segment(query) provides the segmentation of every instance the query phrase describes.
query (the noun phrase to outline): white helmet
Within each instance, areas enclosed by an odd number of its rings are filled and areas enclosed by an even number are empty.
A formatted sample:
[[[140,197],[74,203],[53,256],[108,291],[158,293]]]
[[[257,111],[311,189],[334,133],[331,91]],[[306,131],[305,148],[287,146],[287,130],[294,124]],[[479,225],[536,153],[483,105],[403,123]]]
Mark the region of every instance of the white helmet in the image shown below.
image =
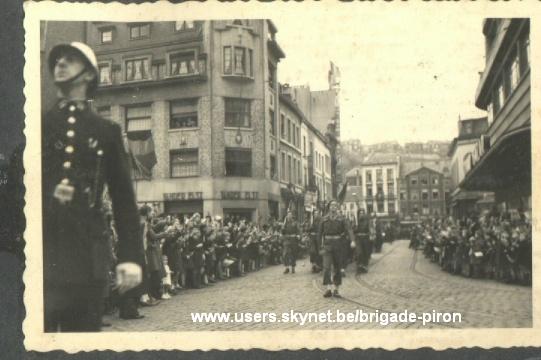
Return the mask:
[[[87,64],[87,69],[93,71],[95,75],[94,81],[90,84],[89,89],[91,93],[97,87],[99,74],[97,58],[96,57],[93,50],[87,45],[83,43],[79,42],[72,42],[68,44],[61,44],[57,45],[51,49],[48,60],[49,69],[52,74],[53,71],[58,59],[63,54],[68,50],[74,50],[78,53],[83,57]]]

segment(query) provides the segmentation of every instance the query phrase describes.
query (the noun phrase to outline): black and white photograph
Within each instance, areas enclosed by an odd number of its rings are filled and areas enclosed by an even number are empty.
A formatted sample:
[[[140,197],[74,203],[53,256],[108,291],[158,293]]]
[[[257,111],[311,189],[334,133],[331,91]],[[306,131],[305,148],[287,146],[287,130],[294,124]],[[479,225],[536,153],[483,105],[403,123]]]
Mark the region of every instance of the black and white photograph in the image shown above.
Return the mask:
[[[234,342],[233,338],[251,335],[280,348],[302,344],[296,333],[319,346],[313,334],[324,334],[326,346],[352,331],[383,337],[392,329],[395,345],[403,334],[413,344],[417,335],[452,343],[459,337],[491,341],[483,330],[495,330],[501,337],[534,327],[532,239],[536,226],[532,199],[531,68],[530,17],[476,13],[448,16],[433,11],[362,14],[331,18],[323,11],[310,12],[310,21],[299,11],[292,13],[212,13],[164,10],[162,17],[134,8],[118,17],[110,14],[123,5],[106,6],[85,18],[81,8],[68,18],[71,5],[61,4],[65,13],[57,18],[33,14],[29,55],[37,56],[31,77],[39,96],[26,109],[35,113],[25,129],[35,167],[26,162],[27,226],[33,228],[25,282],[33,281],[42,305],[31,310],[26,329],[54,340],[82,332],[108,349],[107,338],[140,339],[163,336],[164,344],[180,333],[198,343],[211,343],[216,336],[233,348],[249,348],[261,340]],[[362,346],[349,336],[347,346]],[[89,340],[81,349],[97,347]],[[152,348],[143,341],[135,347]]]

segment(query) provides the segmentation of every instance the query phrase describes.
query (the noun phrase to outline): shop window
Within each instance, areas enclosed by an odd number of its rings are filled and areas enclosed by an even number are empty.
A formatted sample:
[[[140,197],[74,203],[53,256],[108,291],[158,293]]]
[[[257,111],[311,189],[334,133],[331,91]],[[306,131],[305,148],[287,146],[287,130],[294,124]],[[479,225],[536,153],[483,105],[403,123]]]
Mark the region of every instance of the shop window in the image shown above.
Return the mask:
[[[242,127],[249,128],[251,125],[251,101],[247,99],[231,98],[225,98],[225,127]]]
[[[103,84],[104,85],[113,83],[112,82],[111,69],[112,67],[110,62],[106,63],[100,63],[98,67],[99,73],[99,84]]]
[[[170,104],[170,119],[169,123],[170,129],[189,128],[193,128],[198,126],[198,99],[196,98],[194,99],[185,99],[173,101]]]
[[[131,59],[125,61],[125,81],[132,81],[145,80],[150,78],[150,71],[149,66],[150,60],[148,57],[146,58]]]
[[[180,150],[175,150],[170,152],[170,170],[172,178],[185,177],[190,177],[199,176],[199,168],[198,149],[184,149]]]
[[[149,38],[150,36],[150,24],[138,24],[136,25],[131,25],[130,28],[130,39],[134,40],[139,39]]]
[[[226,176],[251,177],[252,175],[252,153],[250,149],[240,149],[226,148],[225,153],[225,160]]]
[[[187,51],[185,52],[174,53],[169,55],[169,72],[170,76],[190,75],[199,72],[196,64],[195,51]]]

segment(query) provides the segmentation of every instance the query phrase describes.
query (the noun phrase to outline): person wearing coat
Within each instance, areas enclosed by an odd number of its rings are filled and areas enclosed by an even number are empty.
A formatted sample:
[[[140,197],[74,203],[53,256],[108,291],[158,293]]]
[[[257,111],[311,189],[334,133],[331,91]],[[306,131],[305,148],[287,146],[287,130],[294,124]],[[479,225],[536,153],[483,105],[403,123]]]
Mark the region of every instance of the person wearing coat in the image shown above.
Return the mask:
[[[54,46],[49,55],[48,64],[54,79],[59,99],[52,109],[42,116],[42,188],[43,224],[44,327],[46,332],[86,332],[101,331],[102,301],[103,290],[107,285],[110,247],[105,235],[106,226],[102,210],[103,193],[106,186],[112,202],[113,217],[118,238],[118,264],[116,268],[116,289],[122,294],[138,285],[143,277],[141,267],[144,261],[143,245],[139,233],[139,221],[134,192],[130,176],[129,163],[124,149],[120,126],[114,122],[101,118],[91,110],[88,100],[97,86],[97,60],[92,50],[86,44],[75,42]]]

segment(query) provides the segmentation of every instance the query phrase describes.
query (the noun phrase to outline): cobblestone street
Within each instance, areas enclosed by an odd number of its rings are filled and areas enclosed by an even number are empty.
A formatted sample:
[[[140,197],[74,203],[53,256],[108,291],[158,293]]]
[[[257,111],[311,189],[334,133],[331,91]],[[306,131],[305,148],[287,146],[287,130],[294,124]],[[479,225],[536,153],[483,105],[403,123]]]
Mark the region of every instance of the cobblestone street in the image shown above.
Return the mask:
[[[145,319],[137,320],[120,320],[117,315],[107,316],[104,320],[113,324],[104,331],[171,331],[196,330],[330,329],[363,328],[383,328],[379,323],[307,323],[302,326],[293,322],[257,323],[224,322],[220,323],[194,323],[191,318],[191,312],[222,312],[237,313],[272,312],[278,314],[293,311],[306,313],[346,312],[361,310],[365,312],[401,312],[405,310],[419,314],[423,312],[461,312],[462,323],[429,323],[425,328],[486,327],[530,327],[532,323],[532,299],[530,287],[503,284],[494,281],[471,279],[448,274],[424,258],[421,252],[413,252],[406,241],[396,241],[392,244],[385,244],[382,253],[372,255],[370,273],[355,277],[353,266],[349,268],[341,290],[342,298],[323,298],[322,276],[310,273],[309,259],[301,259],[297,265],[297,273],[284,275],[282,266],[272,266],[250,274],[245,277],[228,280],[200,290],[186,290],[154,307],[140,309]],[[418,322],[390,324],[384,328],[422,328],[424,324]]]

